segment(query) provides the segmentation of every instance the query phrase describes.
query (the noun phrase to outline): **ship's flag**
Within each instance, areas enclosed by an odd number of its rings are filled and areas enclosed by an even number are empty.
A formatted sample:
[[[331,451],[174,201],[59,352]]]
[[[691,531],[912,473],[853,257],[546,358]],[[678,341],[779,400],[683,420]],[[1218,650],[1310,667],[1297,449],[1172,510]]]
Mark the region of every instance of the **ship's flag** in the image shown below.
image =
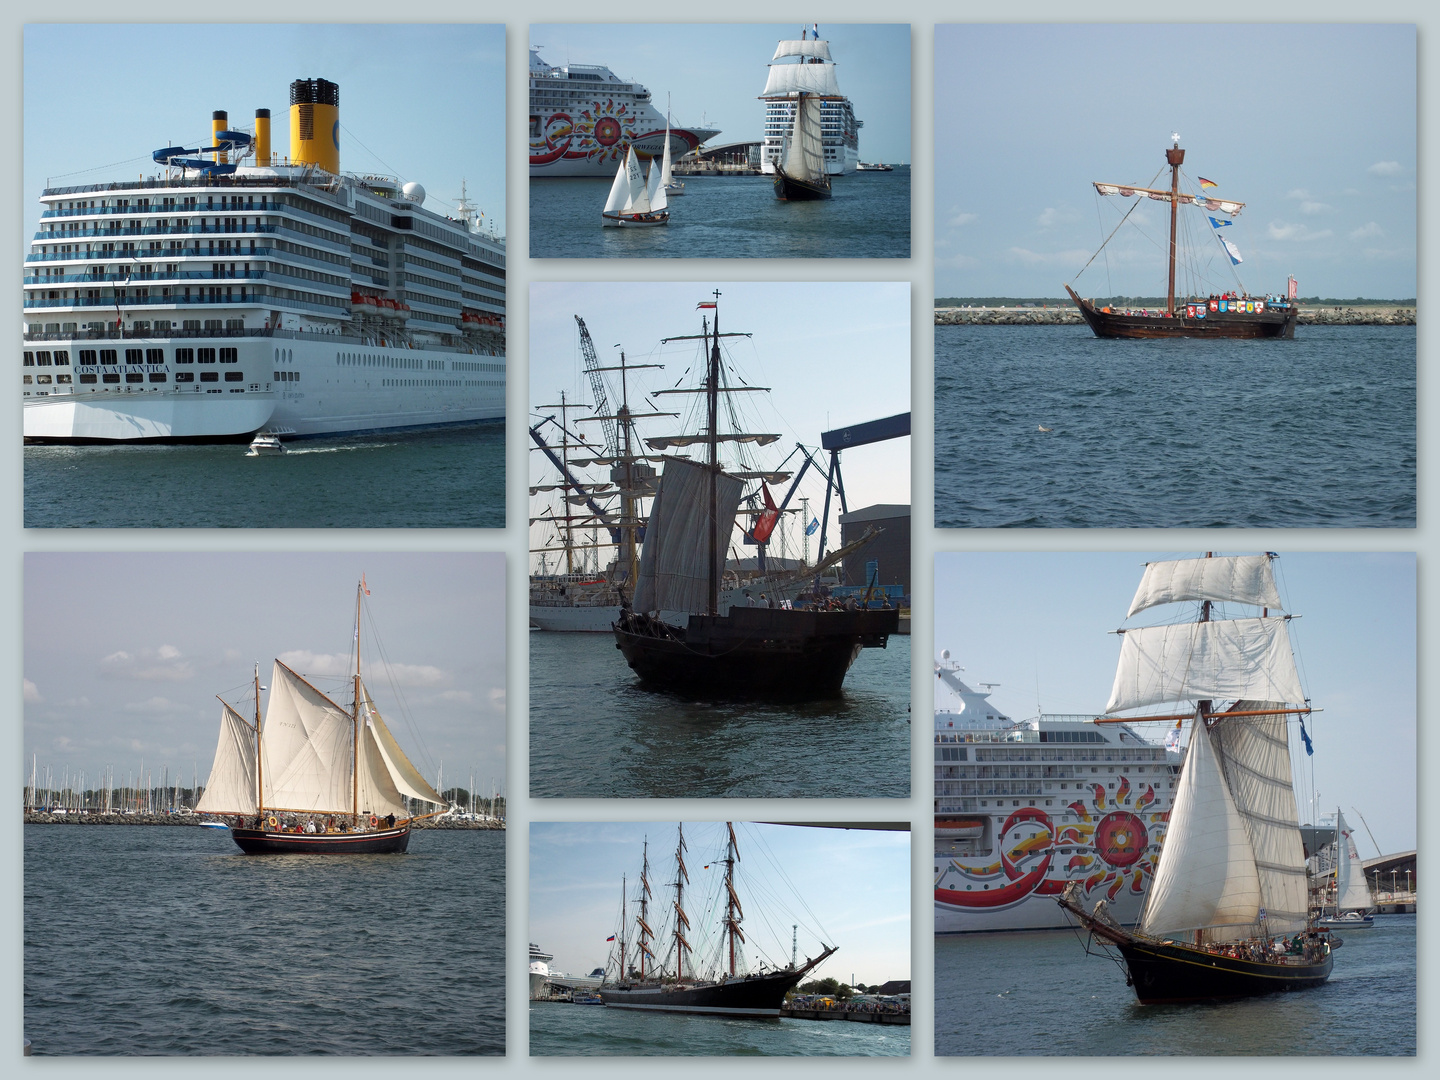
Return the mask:
[[[608,942],[614,942],[616,939],[616,935],[611,935],[605,940]]]
[[[362,572],[362,579],[361,586],[362,590],[366,596],[370,596],[370,591],[367,586],[365,582],[365,576]]]
[[[1168,733],[1165,743],[1166,750],[1173,750],[1178,749],[1179,745],[1181,728],[1181,722],[1177,722],[1176,726]]]
[[[1300,725],[1300,731],[1301,737],[1306,749],[1307,756],[1313,756],[1313,745],[1310,737],[1306,731],[1302,715],[1299,719]]]
[[[706,309],[714,309],[717,307],[717,303],[713,301],[701,302],[697,304],[697,310]]]
[[[1218,186],[1215,182],[1199,176],[1198,180],[1202,189],[1214,188]]]
[[[1232,220],[1221,220],[1212,216],[1208,218],[1213,228],[1220,228],[1232,225]]]
[[[812,535],[819,529],[819,524],[818,519],[812,517],[811,521],[807,526],[805,532],[807,536]]]
[[[779,518],[779,511],[772,498],[767,485],[762,483],[762,492],[765,508],[760,514],[753,530],[753,536],[756,543],[765,543],[771,536]]]
[[[1220,241],[1232,261],[1232,264],[1238,265],[1243,261],[1238,249],[1234,243],[1221,235]]]

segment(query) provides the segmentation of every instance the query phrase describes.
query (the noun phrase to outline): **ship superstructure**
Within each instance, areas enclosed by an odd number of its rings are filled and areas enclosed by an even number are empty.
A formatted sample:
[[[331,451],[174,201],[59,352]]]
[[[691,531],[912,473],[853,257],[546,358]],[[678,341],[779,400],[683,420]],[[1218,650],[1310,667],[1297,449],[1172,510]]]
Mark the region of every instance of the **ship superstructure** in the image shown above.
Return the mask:
[[[325,79],[307,79],[290,84],[290,156],[271,153],[269,109],[257,109],[253,132],[232,130],[226,112],[213,113],[210,145],[161,148],[152,155],[160,174],[142,180],[45,189],[40,225],[25,262],[23,387],[25,439],[38,442],[242,441],[261,428],[288,437],[433,426],[503,417],[505,390],[505,242],[476,228],[476,214],[462,195],[454,217],[427,209],[421,184],[339,171],[339,87]]]
[[[1091,901],[1105,897],[1111,914],[1122,923],[1135,923],[1158,856],[1174,798],[1182,759],[1179,750],[1151,742],[1124,724],[1096,724],[1094,715],[1042,715],[1016,723],[988,701],[990,694],[969,687],[946,651],[936,666],[936,692],[934,788],[935,838],[935,931],[941,933],[1052,928],[1069,925],[1054,899],[1074,881]]]
[[[829,175],[841,175],[855,172],[859,162],[858,133],[864,122],[856,119],[851,102],[840,91],[836,76],[836,66],[830,55],[829,42],[819,39],[818,26],[812,39],[804,28],[801,40],[781,40],[769,66],[766,86],[759,99],[766,103],[761,168],[764,173],[773,175],[777,161],[781,160],[785,142],[795,126],[795,110],[801,95],[816,97],[820,105],[821,131],[825,172]]]
[[[529,62],[529,134],[530,176],[535,177],[612,177],[632,144],[641,163],[662,158],[668,120],[653,105],[649,89],[635,81],[622,79],[606,66],[584,64],[548,65],[532,47]],[[719,133],[717,129],[670,125],[670,147],[674,161]]]

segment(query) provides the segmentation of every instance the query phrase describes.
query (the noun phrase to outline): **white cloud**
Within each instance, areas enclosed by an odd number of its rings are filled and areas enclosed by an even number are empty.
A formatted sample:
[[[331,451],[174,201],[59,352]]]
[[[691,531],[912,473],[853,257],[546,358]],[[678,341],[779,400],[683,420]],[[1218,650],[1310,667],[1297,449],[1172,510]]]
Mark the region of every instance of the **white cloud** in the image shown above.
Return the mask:
[[[497,687],[490,690],[488,695],[491,705],[501,710],[504,710],[506,699],[506,690],[502,687]]]
[[[1333,235],[1332,229],[1313,231],[1303,224],[1295,224],[1272,221],[1267,228],[1267,234],[1270,239],[1280,241],[1311,241],[1329,238]]]
[[[1376,222],[1372,221],[1349,233],[1349,237],[1352,241],[1356,241],[1373,238],[1377,238],[1385,235],[1384,231]]]
[[[473,696],[469,691],[461,690],[450,690],[441,692],[438,696],[439,700],[464,704],[473,701]]]
[[[1012,258],[1027,265],[1058,265],[1075,266],[1082,265],[1091,253],[1087,251],[1077,250],[1054,252],[1037,252],[1018,247],[1013,247],[1008,250]]]
[[[1382,161],[1371,165],[1366,171],[1371,175],[1385,177],[1401,175],[1402,170],[1401,165],[1395,161]]]
[[[1291,190],[1286,196],[1287,199],[1298,200],[1309,200],[1311,197],[1307,189],[1300,188]]]
[[[1332,209],[1326,204],[1314,201],[1306,201],[1301,203],[1300,208],[1300,213],[1308,215],[1314,215],[1324,213]]]
[[[189,707],[160,696],[156,696],[143,701],[127,703],[121,708],[127,714],[155,716],[160,715],[167,715],[189,711]]]
[[[1046,207],[1037,219],[1037,226],[1042,229],[1048,229],[1058,225],[1067,224],[1073,222],[1078,218],[1074,209],[1064,208]]]
[[[27,703],[37,703],[43,700],[35,683],[27,678],[23,680],[23,700]]]
[[[176,647],[169,645],[162,645],[157,648],[146,648],[134,653],[121,650],[104,657],[101,662],[101,673],[107,677],[147,681],[181,681],[191,678],[194,674],[192,666]]]
[[[304,650],[295,650],[280,654],[278,659],[292,669],[308,675],[328,677],[343,677],[353,673],[352,659],[349,655],[331,654],[318,654]],[[427,665],[391,664],[384,669],[386,674],[400,686],[438,686],[448,681],[448,677],[441,669]]]
[[[953,213],[946,223],[950,227],[962,227],[972,223],[978,220],[978,215],[970,212],[957,212]]]

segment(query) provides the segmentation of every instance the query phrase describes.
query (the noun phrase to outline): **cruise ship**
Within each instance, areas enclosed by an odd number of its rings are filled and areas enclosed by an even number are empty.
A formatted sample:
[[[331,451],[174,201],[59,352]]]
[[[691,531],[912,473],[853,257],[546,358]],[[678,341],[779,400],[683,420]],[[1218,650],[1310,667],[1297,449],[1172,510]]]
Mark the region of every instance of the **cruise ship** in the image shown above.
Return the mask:
[[[152,154],[159,173],[147,179],[47,189],[24,271],[23,407],[25,441],[71,443],[244,441],[261,431],[288,438],[458,424],[503,417],[505,394],[505,241],[477,230],[475,213],[462,196],[456,218],[425,208],[423,186],[387,177],[339,172],[339,87],[318,77],[290,84],[289,157],[271,153],[269,109],[257,109],[252,132],[230,128],[226,111],[212,112],[210,145],[163,147]]]
[[[811,38],[803,28],[801,40],[781,40],[769,65],[767,83],[759,99],[766,103],[761,168],[765,174],[773,174],[786,138],[793,130],[795,103],[801,92],[818,96],[821,101],[822,142],[826,172],[831,176],[856,172],[859,161],[858,133],[864,122],[856,119],[851,102],[840,91],[836,76],[836,66],[829,53],[829,42],[819,39],[818,26]]]
[[[613,177],[628,148],[633,145],[642,163],[663,156],[667,118],[652,105],[650,90],[636,82],[622,79],[606,66],[575,64],[557,67],[546,64],[534,47],[529,52],[529,132],[530,176],[535,177]],[[718,134],[718,129],[672,125],[670,133],[672,159],[676,160]]]
[[[1135,923],[1151,878],[1174,799],[1182,758],[1179,751],[1147,740],[1125,723],[1094,723],[1094,716],[1043,715],[1016,723],[988,701],[990,694],[967,686],[947,650],[935,667],[938,684],[935,718],[935,933],[952,933],[1060,928],[1070,924],[1055,899],[1070,881],[1078,882],[1089,905],[1103,897],[1112,916],[1124,924]]]

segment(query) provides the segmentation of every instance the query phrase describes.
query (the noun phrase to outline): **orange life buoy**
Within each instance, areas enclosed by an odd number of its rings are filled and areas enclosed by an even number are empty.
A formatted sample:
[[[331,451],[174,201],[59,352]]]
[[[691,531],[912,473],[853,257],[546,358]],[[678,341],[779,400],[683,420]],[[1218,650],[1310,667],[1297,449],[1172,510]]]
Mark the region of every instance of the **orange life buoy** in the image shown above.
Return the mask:
[[[268,819],[268,824],[273,830],[278,824],[277,818],[271,815]]]
[[[378,816],[372,815],[369,820],[369,823],[372,828],[378,827],[379,822]]]

